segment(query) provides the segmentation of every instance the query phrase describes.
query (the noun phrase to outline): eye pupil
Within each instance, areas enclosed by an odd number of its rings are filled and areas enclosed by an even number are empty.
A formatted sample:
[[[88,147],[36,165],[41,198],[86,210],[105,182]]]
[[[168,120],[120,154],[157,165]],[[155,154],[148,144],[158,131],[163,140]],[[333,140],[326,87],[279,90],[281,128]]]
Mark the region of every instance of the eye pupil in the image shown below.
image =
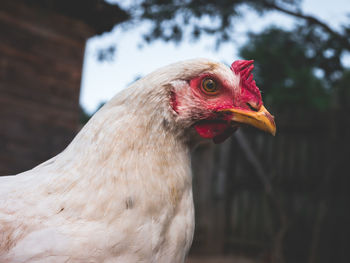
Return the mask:
[[[206,85],[207,89],[212,90],[216,87],[215,86],[212,80],[208,80],[210,81],[207,81]]]
[[[215,81],[211,79],[205,79],[202,83],[202,87],[204,91],[204,92],[214,94],[216,94],[217,90],[217,86]]]

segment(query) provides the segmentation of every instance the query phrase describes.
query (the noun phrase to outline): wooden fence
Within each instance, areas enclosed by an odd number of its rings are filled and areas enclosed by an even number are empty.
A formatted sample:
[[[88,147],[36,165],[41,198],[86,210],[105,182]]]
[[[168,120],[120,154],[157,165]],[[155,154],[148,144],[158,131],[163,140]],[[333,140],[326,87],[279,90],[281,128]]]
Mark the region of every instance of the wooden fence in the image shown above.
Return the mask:
[[[350,164],[350,131],[346,112],[337,112],[322,116],[313,116],[303,123],[280,124],[276,138],[247,128],[237,132],[232,138],[221,145],[208,144],[200,146],[193,155],[192,162],[194,173],[194,195],[196,210],[196,229],[194,242],[191,253],[196,254],[245,254],[255,258],[260,262],[350,262],[346,245],[349,241],[349,224],[350,216],[348,184],[350,180],[350,173],[346,166]]]

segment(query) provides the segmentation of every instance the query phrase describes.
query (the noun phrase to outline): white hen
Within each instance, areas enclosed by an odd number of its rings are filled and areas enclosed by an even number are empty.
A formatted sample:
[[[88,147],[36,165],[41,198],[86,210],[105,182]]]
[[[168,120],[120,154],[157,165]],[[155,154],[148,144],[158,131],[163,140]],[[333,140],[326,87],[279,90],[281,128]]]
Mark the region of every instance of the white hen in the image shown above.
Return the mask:
[[[212,138],[218,143],[230,135],[239,123],[247,123],[273,133],[275,128],[273,119],[262,105],[260,93],[250,75],[252,61],[237,61],[229,68],[222,64],[203,59],[197,59],[170,65],[152,73],[118,94],[93,116],[63,152],[33,169],[14,176],[0,177],[0,262],[133,262],[183,262],[192,242],[194,227],[194,214],[191,183],[190,148],[199,137]]]

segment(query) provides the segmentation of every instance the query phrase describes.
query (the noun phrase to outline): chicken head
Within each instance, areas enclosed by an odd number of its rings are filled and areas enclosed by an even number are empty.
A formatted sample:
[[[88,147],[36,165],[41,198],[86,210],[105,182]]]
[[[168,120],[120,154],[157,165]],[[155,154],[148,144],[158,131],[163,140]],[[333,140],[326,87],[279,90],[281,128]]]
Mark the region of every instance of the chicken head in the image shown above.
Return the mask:
[[[213,139],[215,143],[220,143],[226,139],[242,124],[250,125],[275,135],[276,129],[274,118],[264,107],[261,94],[253,78],[252,71],[254,67],[253,60],[238,60],[231,64],[231,69],[214,63],[210,69],[195,76],[188,80],[186,85],[173,85],[178,88],[173,91],[172,102],[172,109],[181,117],[186,118],[191,120],[196,131],[201,137],[206,138]]]

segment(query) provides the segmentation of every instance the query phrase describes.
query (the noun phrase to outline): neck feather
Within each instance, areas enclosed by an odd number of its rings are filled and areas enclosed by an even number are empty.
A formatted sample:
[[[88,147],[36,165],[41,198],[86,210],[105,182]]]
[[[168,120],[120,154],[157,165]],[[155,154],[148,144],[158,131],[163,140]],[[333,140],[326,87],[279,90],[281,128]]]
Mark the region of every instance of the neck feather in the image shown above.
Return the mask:
[[[177,127],[170,104],[170,91],[165,87],[161,87],[156,90],[151,87],[144,86],[144,82],[139,82],[120,93],[96,113],[57,160],[57,165],[61,164],[62,168],[66,171],[73,168],[86,171],[85,176],[99,174],[98,176],[126,176],[130,177],[155,176],[162,176],[168,173],[167,169],[176,168],[179,162],[189,166],[189,148],[183,128]]]

